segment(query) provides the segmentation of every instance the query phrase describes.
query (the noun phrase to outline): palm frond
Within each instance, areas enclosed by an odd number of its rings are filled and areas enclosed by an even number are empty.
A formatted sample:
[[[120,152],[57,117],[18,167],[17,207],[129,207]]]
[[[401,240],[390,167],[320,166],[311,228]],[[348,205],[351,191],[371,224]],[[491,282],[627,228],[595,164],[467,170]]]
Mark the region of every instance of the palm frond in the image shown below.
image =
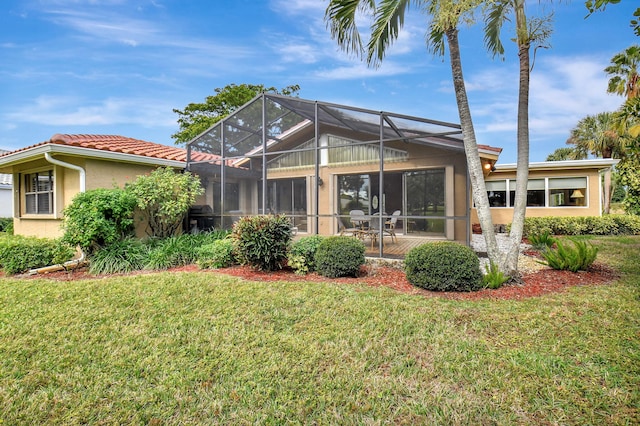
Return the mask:
[[[369,41],[367,49],[367,63],[377,65],[383,60],[387,48],[398,38],[400,31],[404,24],[404,15],[411,2],[410,0],[382,0],[377,8],[374,22],[371,28],[371,38]]]
[[[504,46],[501,41],[500,36],[501,30],[504,22],[509,20],[507,15],[512,9],[510,2],[498,2],[493,4],[492,2],[485,19],[485,34],[484,38],[485,44],[489,51],[494,56],[502,56],[504,53]]]
[[[362,55],[364,51],[362,40],[356,22],[356,14],[359,12],[375,11],[375,0],[331,0],[325,11],[325,20],[332,36],[337,42],[340,47],[348,53],[352,53],[358,56]]]

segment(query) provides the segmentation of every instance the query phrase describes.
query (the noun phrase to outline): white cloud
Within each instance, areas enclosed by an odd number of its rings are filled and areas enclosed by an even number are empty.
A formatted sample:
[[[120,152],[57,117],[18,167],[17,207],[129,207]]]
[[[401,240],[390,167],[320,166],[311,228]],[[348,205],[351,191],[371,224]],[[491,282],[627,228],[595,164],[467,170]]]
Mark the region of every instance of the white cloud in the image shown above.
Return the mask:
[[[173,105],[161,102],[156,99],[136,98],[109,98],[95,102],[91,102],[75,97],[62,97],[40,96],[31,103],[16,108],[5,116],[5,121],[12,123],[31,123],[40,125],[61,126],[91,126],[98,125],[131,124],[146,126],[157,126],[168,127],[175,126],[175,117],[172,111]]]

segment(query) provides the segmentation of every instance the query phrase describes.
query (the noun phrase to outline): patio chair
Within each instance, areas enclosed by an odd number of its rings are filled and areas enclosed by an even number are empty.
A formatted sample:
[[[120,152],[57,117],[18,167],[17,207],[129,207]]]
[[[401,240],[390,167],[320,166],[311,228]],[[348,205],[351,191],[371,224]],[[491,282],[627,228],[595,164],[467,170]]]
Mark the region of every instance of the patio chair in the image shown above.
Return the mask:
[[[341,236],[350,234],[352,236],[359,236],[358,234],[360,230],[359,228],[351,227],[353,228],[348,228],[345,226],[343,221],[341,217],[336,213],[335,215],[338,222],[339,234]]]
[[[391,218],[385,223],[385,233],[389,234],[392,238],[392,242],[397,242],[397,237],[395,231],[396,224],[401,212],[400,210],[395,210],[392,214]]]
[[[365,215],[363,210],[351,210],[349,214],[350,214],[350,220],[353,225],[361,230],[365,230],[366,229],[366,225],[368,221],[368,217],[366,216]]]

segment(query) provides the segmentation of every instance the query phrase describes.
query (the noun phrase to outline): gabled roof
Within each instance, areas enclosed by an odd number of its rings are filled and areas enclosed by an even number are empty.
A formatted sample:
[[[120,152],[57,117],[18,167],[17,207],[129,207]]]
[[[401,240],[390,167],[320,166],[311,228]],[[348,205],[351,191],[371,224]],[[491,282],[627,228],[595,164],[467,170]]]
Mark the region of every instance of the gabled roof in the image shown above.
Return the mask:
[[[117,135],[97,135],[79,134],[75,135],[63,134],[55,134],[49,140],[0,155],[0,166],[9,165],[45,152],[100,158],[139,163],[162,165],[177,167],[185,167],[187,154],[186,149],[141,140]],[[218,159],[215,155],[199,153],[194,153],[191,155],[202,161]]]

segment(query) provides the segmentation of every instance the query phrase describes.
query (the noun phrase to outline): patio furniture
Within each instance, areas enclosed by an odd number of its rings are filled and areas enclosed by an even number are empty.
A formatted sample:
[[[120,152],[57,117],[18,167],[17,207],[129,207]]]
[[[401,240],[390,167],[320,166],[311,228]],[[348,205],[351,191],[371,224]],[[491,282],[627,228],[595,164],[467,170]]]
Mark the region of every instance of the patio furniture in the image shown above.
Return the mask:
[[[389,234],[392,238],[392,242],[397,242],[397,237],[395,232],[395,228],[397,223],[398,217],[400,216],[401,212],[400,210],[395,210],[392,214],[391,218],[386,222],[385,223],[385,232]]]
[[[348,228],[346,227],[341,217],[336,213],[335,215],[338,221],[339,235],[343,236],[344,235],[350,234],[352,236],[359,236],[358,233],[362,230],[359,228],[354,227]]]

